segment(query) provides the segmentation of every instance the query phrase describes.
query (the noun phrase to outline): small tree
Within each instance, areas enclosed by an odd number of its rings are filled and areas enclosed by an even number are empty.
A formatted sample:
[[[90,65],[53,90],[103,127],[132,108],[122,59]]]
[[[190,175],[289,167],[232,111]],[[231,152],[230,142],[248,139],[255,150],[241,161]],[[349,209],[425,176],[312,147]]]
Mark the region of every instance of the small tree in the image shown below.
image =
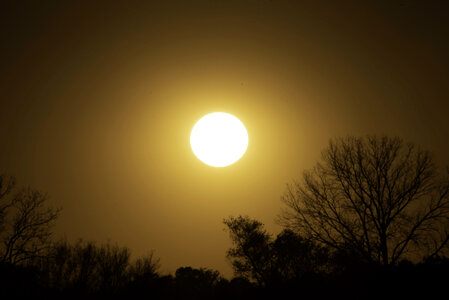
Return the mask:
[[[47,206],[47,196],[37,191],[30,188],[23,189],[12,195],[15,180],[6,178],[6,176],[0,176],[0,247],[0,262],[4,263],[17,264],[41,257],[47,253],[51,243],[52,228],[59,214],[60,209],[55,209]]]
[[[133,281],[139,281],[153,279],[159,276],[158,271],[161,265],[160,263],[160,259],[155,257],[154,252],[155,251],[151,251],[142,257],[136,259],[130,266],[129,270],[130,280]]]
[[[302,181],[289,185],[283,200],[287,207],[280,217],[283,224],[305,236],[341,251],[352,251],[367,260],[377,262],[383,265],[396,264],[400,259],[408,257],[413,254],[426,255],[431,257],[442,253],[449,240],[449,181],[446,175],[441,177],[429,153],[418,149],[412,144],[407,144],[398,138],[380,137],[370,137],[362,138],[348,137],[331,141],[328,148],[322,153],[322,161],[311,170],[304,173]]]

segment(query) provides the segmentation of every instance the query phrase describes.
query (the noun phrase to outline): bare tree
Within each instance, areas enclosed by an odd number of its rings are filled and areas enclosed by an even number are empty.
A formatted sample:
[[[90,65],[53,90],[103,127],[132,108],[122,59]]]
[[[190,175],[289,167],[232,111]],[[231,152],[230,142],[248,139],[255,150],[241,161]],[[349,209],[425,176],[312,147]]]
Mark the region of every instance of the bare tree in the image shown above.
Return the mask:
[[[139,280],[143,279],[154,278],[158,276],[158,271],[161,265],[160,263],[160,259],[155,256],[154,251],[150,251],[142,257],[138,258],[130,265],[129,272],[130,276],[130,280]]]
[[[121,247],[108,243],[103,245],[97,250],[98,272],[98,277],[102,279],[101,282],[100,290],[107,291],[115,291],[122,287],[126,284],[127,278],[127,270],[129,267],[129,262],[131,254],[130,250],[125,247]]]
[[[14,178],[6,176],[7,175],[0,175],[0,233],[2,233],[5,229],[5,221],[8,208],[12,205],[11,201],[8,197],[11,193],[11,192],[15,185],[15,181]]]
[[[431,257],[442,254],[449,241],[449,181],[447,175],[441,176],[428,153],[399,138],[381,137],[367,137],[363,138],[349,137],[331,140],[328,148],[322,153],[322,161],[311,170],[304,172],[303,180],[289,185],[283,199],[287,207],[280,215],[281,222],[288,227],[308,237],[341,251],[351,250],[367,260],[389,265],[397,263],[400,259],[421,256]]]
[[[120,246],[109,242],[99,245],[92,241],[84,241],[81,239],[73,243],[69,243],[65,240],[57,241],[52,249],[51,254],[47,259],[42,260],[41,269],[43,274],[47,274],[48,285],[59,290],[71,290],[82,294],[109,293],[114,293],[125,287],[130,283],[136,283],[148,284],[149,281],[158,277],[157,271],[160,266],[159,259],[154,256],[152,251],[146,255],[131,262],[131,252],[129,248]]]
[[[35,190],[28,188],[18,191],[15,195],[11,195],[14,181],[11,179],[5,180],[6,176],[1,176],[0,185],[0,225],[1,229],[0,234],[0,262],[5,263],[16,264],[41,257],[45,254],[50,246],[50,240],[52,233],[51,229],[59,213],[60,209],[55,209],[47,206],[47,196]]]

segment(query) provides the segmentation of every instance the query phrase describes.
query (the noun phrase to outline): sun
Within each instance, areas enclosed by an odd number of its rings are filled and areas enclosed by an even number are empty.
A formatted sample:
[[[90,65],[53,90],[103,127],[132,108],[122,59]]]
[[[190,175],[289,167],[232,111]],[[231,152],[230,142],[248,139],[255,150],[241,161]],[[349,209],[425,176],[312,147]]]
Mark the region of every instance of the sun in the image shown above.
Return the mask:
[[[242,157],[246,150],[248,145],[248,136],[246,128],[240,120],[234,116],[230,114],[222,112],[215,112],[206,115],[199,120],[192,129],[190,140],[191,147],[193,152],[201,161],[210,166],[217,167],[224,167],[234,163]]]

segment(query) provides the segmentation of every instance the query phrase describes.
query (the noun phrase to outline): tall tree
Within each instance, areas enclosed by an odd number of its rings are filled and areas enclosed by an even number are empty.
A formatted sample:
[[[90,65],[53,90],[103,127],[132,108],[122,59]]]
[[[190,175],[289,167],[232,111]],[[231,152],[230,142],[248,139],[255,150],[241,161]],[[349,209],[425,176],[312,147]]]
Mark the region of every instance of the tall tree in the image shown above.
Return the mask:
[[[17,264],[22,262],[41,257],[46,254],[51,244],[52,228],[59,214],[60,210],[47,206],[47,196],[38,191],[29,188],[25,188],[13,193],[14,179],[9,179],[5,176],[0,176],[0,262],[13,264]]]
[[[419,149],[414,145],[397,138],[369,136],[360,138],[351,137],[332,140],[322,154],[322,160],[312,170],[304,172],[303,180],[289,185],[283,198],[286,208],[280,216],[280,220],[288,227],[308,237],[341,251],[349,250],[358,254],[366,260],[378,262],[384,265],[396,264],[400,259],[418,255],[432,257],[443,253],[447,247],[449,236],[449,182],[447,174],[440,174],[429,153]]]

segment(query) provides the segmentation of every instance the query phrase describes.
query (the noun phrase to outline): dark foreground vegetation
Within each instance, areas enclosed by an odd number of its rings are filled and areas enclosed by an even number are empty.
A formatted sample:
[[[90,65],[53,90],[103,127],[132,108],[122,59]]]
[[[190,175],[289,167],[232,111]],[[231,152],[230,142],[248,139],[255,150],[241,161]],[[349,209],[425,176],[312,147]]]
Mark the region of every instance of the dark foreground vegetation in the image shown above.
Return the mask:
[[[302,180],[289,186],[283,198],[285,209],[278,219],[285,229],[276,236],[267,232],[261,222],[245,216],[229,217],[224,222],[233,244],[226,254],[235,271],[235,278],[224,279],[218,271],[205,268],[179,267],[174,274],[161,274],[159,260],[150,252],[145,256],[133,260],[128,248],[109,243],[100,245],[82,240],[72,243],[63,240],[55,241],[52,237],[52,228],[60,210],[47,207],[45,195],[31,189],[16,189],[14,179],[0,175],[0,295],[2,299],[22,297],[31,298],[107,298],[115,297],[136,299],[394,299],[447,297],[449,278],[449,186],[448,173],[439,171],[428,153],[397,138],[381,137],[335,139],[323,153],[323,159],[312,171],[305,172]]]
[[[313,263],[306,262],[288,261],[299,257],[285,257],[283,261],[289,263],[288,269],[298,268],[298,273],[293,272],[287,275],[280,270],[265,273],[266,279],[265,284],[260,284],[243,277],[235,277],[230,280],[222,278],[218,271],[185,267],[178,268],[174,274],[164,275],[159,273],[157,269],[158,264],[151,255],[145,258],[132,262],[128,260],[129,250],[111,245],[96,246],[91,243],[80,242],[73,245],[60,245],[55,256],[38,262],[22,265],[0,264],[0,284],[2,299],[21,298],[56,298],[60,299],[73,298],[79,299],[115,297],[136,299],[314,299],[401,299],[419,295],[426,298],[438,295],[447,295],[449,276],[449,259],[436,257],[416,264],[403,260],[397,265],[388,268],[374,264],[357,262],[351,257],[336,257],[326,263],[331,270],[320,272],[312,270],[302,271],[305,262],[307,268],[313,268]],[[260,263],[271,264],[267,261]]]

